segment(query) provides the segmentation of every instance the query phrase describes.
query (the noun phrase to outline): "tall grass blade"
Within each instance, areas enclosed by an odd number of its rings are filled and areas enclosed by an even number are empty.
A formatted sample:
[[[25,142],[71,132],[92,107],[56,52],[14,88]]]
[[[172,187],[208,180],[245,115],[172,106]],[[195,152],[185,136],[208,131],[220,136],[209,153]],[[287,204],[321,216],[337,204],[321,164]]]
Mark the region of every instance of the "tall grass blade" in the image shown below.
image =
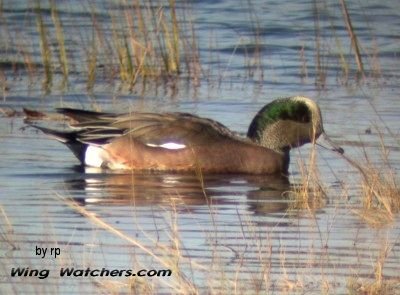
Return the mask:
[[[321,49],[321,38],[320,19],[320,15],[319,11],[318,2],[317,0],[314,0],[313,5],[314,23],[315,45],[316,49],[315,50],[315,83],[318,87],[323,88],[325,87],[326,81],[326,70],[324,65],[323,65]]]
[[[42,63],[43,64],[45,77],[43,81],[43,87],[46,91],[50,90],[53,78],[53,68],[51,51],[50,46],[48,39],[48,34],[47,29],[44,23],[41,12],[40,0],[37,0],[35,9],[37,29],[39,34],[40,46],[41,51]]]
[[[59,53],[59,61],[63,76],[63,86],[66,86],[68,79],[68,75],[69,71],[68,66],[68,60],[66,52],[64,34],[61,21],[59,16],[57,10],[56,4],[54,0],[49,0],[51,9],[51,15],[55,29]]]
[[[171,17],[171,22],[173,38],[172,39],[172,46],[171,59],[174,64],[174,69],[178,74],[180,71],[180,64],[179,60],[180,54],[179,46],[180,36],[179,27],[176,15],[176,4],[175,0],[169,0],[170,8],[169,6]]]
[[[344,18],[347,30],[348,33],[351,41],[351,45],[354,51],[355,60],[357,65],[358,70],[358,74],[363,77],[364,75],[364,71],[362,59],[358,41],[357,37],[352,24],[345,0],[340,0],[341,5]]]

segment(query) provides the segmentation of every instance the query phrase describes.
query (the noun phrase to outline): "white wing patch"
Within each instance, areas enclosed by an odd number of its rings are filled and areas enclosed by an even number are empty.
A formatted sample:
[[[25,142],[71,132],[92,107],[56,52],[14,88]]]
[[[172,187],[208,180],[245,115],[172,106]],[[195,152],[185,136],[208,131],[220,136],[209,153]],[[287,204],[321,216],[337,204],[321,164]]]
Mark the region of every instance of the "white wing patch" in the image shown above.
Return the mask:
[[[89,145],[86,150],[85,155],[85,164],[89,166],[94,167],[101,168],[102,165],[104,161],[103,159],[104,151],[102,148],[95,146]]]
[[[159,147],[172,150],[182,149],[186,148],[186,145],[172,142],[168,142],[160,145],[148,143],[145,145],[152,147]]]

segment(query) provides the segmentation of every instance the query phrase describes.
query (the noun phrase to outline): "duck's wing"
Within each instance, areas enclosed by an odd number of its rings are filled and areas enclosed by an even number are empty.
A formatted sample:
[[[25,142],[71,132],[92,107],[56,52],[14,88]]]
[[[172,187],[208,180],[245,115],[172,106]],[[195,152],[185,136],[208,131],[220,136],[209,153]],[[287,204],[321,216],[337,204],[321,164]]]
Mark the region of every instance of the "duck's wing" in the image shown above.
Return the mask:
[[[206,145],[212,142],[216,142],[230,138],[237,138],[237,134],[233,132],[219,122],[187,113],[133,113],[118,115],[107,113],[102,113],[81,111],[75,112],[70,109],[62,109],[62,113],[74,119],[77,123],[73,124],[73,127],[83,130],[79,133],[79,139],[83,142],[99,142],[109,141],[113,138],[123,135],[148,145],[159,146],[172,143],[188,146]]]
[[[237,136],[225,126],[219,122],[209,119],[200,117],[186,113],[166,113],[162,114],[146,113],[140,113],[128,118],[123,118],[112,124],[115,126],[125,126],[129,136],[146,144],[161,145],[167,143],[174,143],[188,145],[205,145],[211,142],[216,142],[228,138],[233,138]]]

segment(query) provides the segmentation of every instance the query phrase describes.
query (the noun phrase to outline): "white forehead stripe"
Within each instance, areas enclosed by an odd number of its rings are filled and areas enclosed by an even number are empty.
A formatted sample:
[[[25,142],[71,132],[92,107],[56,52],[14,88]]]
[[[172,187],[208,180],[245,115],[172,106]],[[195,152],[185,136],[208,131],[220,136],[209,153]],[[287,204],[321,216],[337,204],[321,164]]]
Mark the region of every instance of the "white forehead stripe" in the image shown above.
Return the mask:
[[[186,148],[186,145],[182,144],[180,144],[172,142],[167,142],[169,143],[164,143],[160,145],[159,145],[148,143],[147,146],[154,147],[159,147],[167,149],[175,150],[178,149],[182,149]]]
[[[301,102],[303,102],[309,107],[312,112],[318,114],[320,111],[319,107],[316,102],[312,100],[309,98],[302,96],[297,96],[293,97],[293,100]]]
[[[95,146],[93,146],[89,145],[86,150],[85,154],[85,158],[84,160],[86,165],[93,167],[97,167],[100,168],[103,163],[103,157],[104,152],[102,148]]]

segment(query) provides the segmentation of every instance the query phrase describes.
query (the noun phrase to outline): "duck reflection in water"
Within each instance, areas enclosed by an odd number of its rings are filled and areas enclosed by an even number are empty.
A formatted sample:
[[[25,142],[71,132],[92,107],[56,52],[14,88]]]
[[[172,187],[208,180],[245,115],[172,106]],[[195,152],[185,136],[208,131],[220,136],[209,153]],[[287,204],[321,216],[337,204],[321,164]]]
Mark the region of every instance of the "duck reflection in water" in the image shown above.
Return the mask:
[[[153,173],[142,173],[122,174],[110,173],[106,174],[102,171],[85,168],[85,173],[79,174],[82,178],[76,178],[65,181],[67,189],[75,192],[74,200],[85,206],[96,205],[123,206],[163,206],[171,205],[176,206],[176,211],[194,211],[204,206],[221,206],[234,203],[242,204],[250,211],[256,214],[265,214],[275,212],[282,212],[286,210],[289,204],[286,192],[291,189],[287,176],[271,175],[245,175],[219,174],[198,176],[193,174]]]

